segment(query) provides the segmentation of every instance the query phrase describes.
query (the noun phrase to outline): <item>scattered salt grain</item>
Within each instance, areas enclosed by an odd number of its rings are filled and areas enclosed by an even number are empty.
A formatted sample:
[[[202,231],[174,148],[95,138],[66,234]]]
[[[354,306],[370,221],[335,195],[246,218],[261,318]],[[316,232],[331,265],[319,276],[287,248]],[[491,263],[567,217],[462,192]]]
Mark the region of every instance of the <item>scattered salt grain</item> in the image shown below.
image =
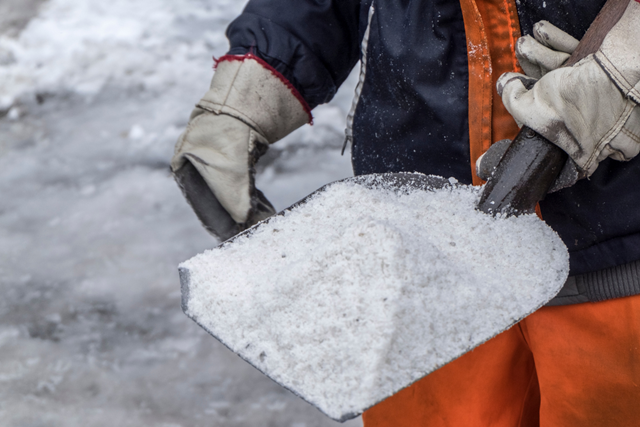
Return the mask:
[[[474,210],[480,189],[460,184],[433,191],[392,189],[380,184],[367,186],[345,181],[331,185],[295,208],[273,218],[229,242],[186,261],[180,266],[183,283],[183,303],[186,314],[244,359],[336,420],[349,419],[502,331],[543,305],[558,292],[568,275],[568,253],[557,234],[534,215],[497,219]]]

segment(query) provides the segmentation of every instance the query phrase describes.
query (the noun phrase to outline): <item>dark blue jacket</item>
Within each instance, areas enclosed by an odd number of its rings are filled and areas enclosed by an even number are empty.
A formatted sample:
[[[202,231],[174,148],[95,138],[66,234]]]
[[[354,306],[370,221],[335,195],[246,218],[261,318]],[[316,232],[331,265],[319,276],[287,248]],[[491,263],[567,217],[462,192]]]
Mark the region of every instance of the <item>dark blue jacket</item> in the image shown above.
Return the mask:
[[[472,183],[469,142],[468,69],[465,29],[460,4],[453,0],[251,0],[241,15],[229,26],[230,54],[243,54],[251,51],[265,60],[291,81],[312,108],[331,99],[360,57],[360,46],[367,23],[368,11],[372,1],[375,5],[367,53],[368,64],[366,78],[354,120],[352,157],[355,174],[400,171],[415,171],[455,178],[464,183]],[[550,195],[541,204],[543,217],[560,235],[571,252],[571,275],[587,273],[640,259],[640,193],[635,186],[640,180],[640,157],[626,163],[604,160],[590,180],[583,180],[572,187]],[[531,34],[533,23],[545,19],[577,38],[581,38],[603,5],[605,0],[584,1],[572,0],[555,1],[519,0],[517,12],[523,34]]]

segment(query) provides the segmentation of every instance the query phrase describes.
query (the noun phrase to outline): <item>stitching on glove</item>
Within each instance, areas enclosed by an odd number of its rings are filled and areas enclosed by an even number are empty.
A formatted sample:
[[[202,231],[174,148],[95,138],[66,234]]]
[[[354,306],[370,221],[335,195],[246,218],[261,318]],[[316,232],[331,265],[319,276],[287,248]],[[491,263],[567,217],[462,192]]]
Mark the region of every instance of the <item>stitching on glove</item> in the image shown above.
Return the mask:
[[[242,56],[236,55],[225,55],[217,59],[214,58],[215,63],[214,68],[215,70],[220,62],[227,61],[238,61],[243,62],[248,59],[254,60],[266,69],[268,70],[286,86],[300,103],[307,114],[309,118],[309,124],[313,126],[313,117],[309,105],[299,92],[291,83],[287,78],[262,59],[252,54],[247,54]]]
[[[241,111],[238,110],[228,105],[216,103],[209,101],[205,100],[201,100],[196,106],[200,108],[216,115],[227,115],[241,121],[264,136],[265,132],[254,121]]]
[[[251,120],[245,115],[241,112],[233,108],[226,105],[222,105],[208,101],[202,101],[196,105],[198,107],[217,116],[224,115],[231,117],[243,123],[259,134],[264,135],[265,132],[260,129],[258,125]],[[209,104],[215,106],[219,106],[224,107],[224,111],[221,109],[218,113],[211,108],[207,108]],[[230,114],[229,109],[236,114]],[[187,126],[191,126],[191,122],[190,124]]]
[[[220,113],[224,107],[231,108],[226,105],[227,101],[228,98],[230,94],[234,84],[237,77],[240,73],[242,66],[242,65],[240,65],[235,72],[235,73],[232,80],[227,89],[227,91],[222,102],[221,107],[218,111],[215,111],[215,113]]]
[[[621,133],[622,133],[635,142],[639,144],[640,144],[640,137],[629,130],[623,127],[622,131],[621,129]]]
[[[594,56],[596,62],[604,71],[607,75],[624,95],[626,97],[630,96],[631,92],[635,90],[634,85],[629,82],[625,77],[615,66],[609,59],[602,51],[598,51]]]
[[[253,167],[262,156],[268,151],[269,145],[268,143],[264,143],[259,137],[265,138],[257,132],[252,129],[250,131],[250,135],[248,145],[248,151],[249,155],[250,167]]]
[[[636,104],[640,104],[640,81],[635,87],[631,89],[628,95],[628,97],[632,99]]]
[[[210,166],[206,161],[199,157],[191,153],[185,153],[184,156],[185,157],[191,160],[193,160],[197,162],[206,166]]]
[[[593,162],[596,160],[606,145],[610,143],[622,130],[633,110],[635,106],[632,102],[628,101],[625,108],[614,125],[601,139],[596,146],[592,154],[585,164],[584,170],[589,171]]]

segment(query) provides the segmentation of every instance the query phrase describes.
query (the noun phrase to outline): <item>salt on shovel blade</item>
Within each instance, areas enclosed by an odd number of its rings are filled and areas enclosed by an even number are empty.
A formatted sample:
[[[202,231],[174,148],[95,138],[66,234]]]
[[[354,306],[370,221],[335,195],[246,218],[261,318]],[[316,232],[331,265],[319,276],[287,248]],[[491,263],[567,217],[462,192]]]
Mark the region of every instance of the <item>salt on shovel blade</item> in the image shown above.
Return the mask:
[[[568,274],[568,252],[557,235],[534,215],[498,219],[474,210],[480,190],[439,177],[405,173],[362,176],[339,181],[323,188],[284,211],[220,245],[180,265],[184,312],[223,344],[273,380],[308,402],[336,421],[346,421],[505,330],[545,304],[558,293]]]

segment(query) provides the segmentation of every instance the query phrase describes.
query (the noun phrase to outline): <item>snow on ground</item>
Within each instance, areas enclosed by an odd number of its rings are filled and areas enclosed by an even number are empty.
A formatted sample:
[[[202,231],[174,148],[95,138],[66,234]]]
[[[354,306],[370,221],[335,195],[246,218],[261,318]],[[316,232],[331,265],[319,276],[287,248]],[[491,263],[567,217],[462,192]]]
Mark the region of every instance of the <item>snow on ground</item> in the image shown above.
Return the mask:
[[[318,411],[281,388],[220,345],[181,312],[177,264],[216,244],[198,223],[169,175],[168,166],[174,143],[185,124],[192,107],[207,88],[212,74],[212,55],[222,55],[228,47],[222,31],[244,4],[235,0],[111,0],[105,3],[76,0],[2,0],[0,11],[0,289],[0,426],[253,426],[302,427],[337,425]],[[278,208],[283,208],[325,183],[352,174],[348,156],[340,157],[344,123],[354,84],[353,76],[332,104],[315,110],[316,126],[303,128],[274,146],[262,162],[258,184]]]

